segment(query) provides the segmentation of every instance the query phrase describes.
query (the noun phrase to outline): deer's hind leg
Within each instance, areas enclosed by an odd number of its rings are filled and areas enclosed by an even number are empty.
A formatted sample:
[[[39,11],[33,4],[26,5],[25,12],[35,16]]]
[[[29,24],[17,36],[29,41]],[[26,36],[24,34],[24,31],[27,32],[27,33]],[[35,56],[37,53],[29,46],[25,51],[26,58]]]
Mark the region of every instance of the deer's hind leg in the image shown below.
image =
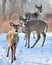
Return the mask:
[[[28,34],[28,48],[30,48],[30,31]]]
[[[44,38],[43,40],[42,47],[44,46],[44,41],[45,43],[46,35],[44,31],[42,34]]]
[[[40,34],[38,32],[37,34],[37,39],[31,48],[32,48],[36,45],[40,38]]]

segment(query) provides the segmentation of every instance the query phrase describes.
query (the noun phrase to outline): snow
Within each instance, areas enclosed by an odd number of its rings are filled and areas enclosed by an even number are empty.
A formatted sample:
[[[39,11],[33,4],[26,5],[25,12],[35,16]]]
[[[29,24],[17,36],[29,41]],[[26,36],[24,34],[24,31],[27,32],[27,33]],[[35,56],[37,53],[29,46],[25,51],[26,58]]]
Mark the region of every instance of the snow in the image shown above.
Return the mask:
[[[8,34],[3,33],[5,34],[0,34],[0,65],[52,65],[52,33],[47,33],[46,42],[45,40],[44,47],[41,47],[41,46],[43,39],[42,35],[41,34],[41,38],[34,48],[28,48],[23,45],[25,45],[24,34],[22,33],[19,34],[19,38],[20,38],[19,42],[17,46],[16,53],[16,59],[17,57],[16,61],[13,61],[15,62],[11,64],[11,54],[10,52],[8,59],[6,56],[8,45],[7,47],[6,35]],[[36,33],[35,35],[35,39],[33,39],[33,35],[31,33],[31,37],[30,41],[31,39],[30,43],[31,41],[30,46],[34,45],[31,43],[35,43],[34,42],[36,39]]]

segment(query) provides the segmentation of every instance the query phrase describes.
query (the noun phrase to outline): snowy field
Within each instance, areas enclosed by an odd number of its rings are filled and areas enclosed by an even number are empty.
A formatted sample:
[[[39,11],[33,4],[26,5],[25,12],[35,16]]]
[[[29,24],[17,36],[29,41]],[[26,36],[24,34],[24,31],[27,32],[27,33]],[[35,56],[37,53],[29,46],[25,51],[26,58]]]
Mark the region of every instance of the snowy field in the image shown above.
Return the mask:
[[[11,57],[11,53],[7,59],[6,55],[8,46],[7,47],[6,35],[8,34],[3,33],[5,34],[0,34],[0,65],[52,65],[52,33],[47,33],[46,41],[45,42],[44,47],[41,47],[41,46],[43,39],[42,35],[41,34],[41,38],[34,48],[29,48],[28,50],[28,48],[23,45],[25,45],[24,34],[20,33],[22,34],[19,34],[19,38],[20,38],[16,51],[16,58],[17,58],[15,62],[11,64],[10,62],[11,60],[10,61]],[[36,39],[36,35],[35,34],[35,38],[34,40],[31,33],[31,41],[30,45],[31,43],[31,47]]]

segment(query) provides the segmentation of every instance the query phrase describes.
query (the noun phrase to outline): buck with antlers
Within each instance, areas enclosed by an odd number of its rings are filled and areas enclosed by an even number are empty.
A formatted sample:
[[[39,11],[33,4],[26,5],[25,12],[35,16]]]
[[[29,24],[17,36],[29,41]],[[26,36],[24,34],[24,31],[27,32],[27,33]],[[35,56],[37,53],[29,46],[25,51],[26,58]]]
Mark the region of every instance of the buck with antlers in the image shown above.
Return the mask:
[[[7,33],[7,42],[8,46],[7,57],[9,56],[9,52],[11,48],[11,52],[12,56],[11,59],[11,63],[14,63],[12,62],[16,60],[16,58],[15,54],[17,45],[19,40],[18,33],[19,25],[15,25],[14,23],[10,22],[10,26],[12,27],[12,30]]]
[[[30,34],[31,32],[36,31],[37,34],[37,39],[35,42],[32,46],[31,48],[33,48],[39,40],[40,38],[40,33],[42,33],[44,39],[43,38],[42,47],[43,47],[46,38],[46,33],[48,29],[48,26],[47,23],[44,22],[44,21],[41,20],[30,20],[30,21],[27,21],[28,20],[23,18],[22,16],[19,17],[20,20],[22,20],[25,23],[22,25],[22,32],[24,32],[27,38],[25,46],[27,46],[28,45],[28,49],[30,47]],[[23,26],[24,25],[24,26]]]

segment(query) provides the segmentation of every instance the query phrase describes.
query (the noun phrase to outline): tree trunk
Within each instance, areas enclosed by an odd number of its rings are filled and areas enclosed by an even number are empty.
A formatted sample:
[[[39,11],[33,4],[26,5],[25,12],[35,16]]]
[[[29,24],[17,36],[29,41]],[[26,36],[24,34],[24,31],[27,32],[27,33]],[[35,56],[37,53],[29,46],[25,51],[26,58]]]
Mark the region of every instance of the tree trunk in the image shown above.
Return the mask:
[[[2,16],[6,15],[5,14],[5,12],[6,0],[2,0]]]

